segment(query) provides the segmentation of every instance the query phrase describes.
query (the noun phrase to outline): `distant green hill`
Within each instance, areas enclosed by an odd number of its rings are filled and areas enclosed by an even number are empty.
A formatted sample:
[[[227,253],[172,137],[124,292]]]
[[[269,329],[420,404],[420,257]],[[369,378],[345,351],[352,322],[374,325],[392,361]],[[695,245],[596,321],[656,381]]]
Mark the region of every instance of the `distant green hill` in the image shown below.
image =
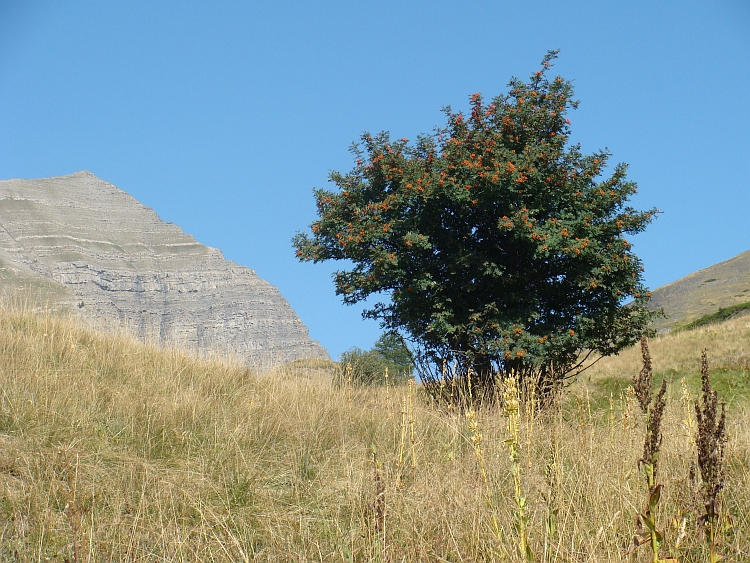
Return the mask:
[[[701,318],[716,314],[722,309],[729,310],[744,303],[750,302],[750,250],[728,260],[698,271],[653,291],[650,305],[651,309],[662,308],[667,315],[667,319],[659,319],[655,324],[657,330],[669,330],[682,327]]]

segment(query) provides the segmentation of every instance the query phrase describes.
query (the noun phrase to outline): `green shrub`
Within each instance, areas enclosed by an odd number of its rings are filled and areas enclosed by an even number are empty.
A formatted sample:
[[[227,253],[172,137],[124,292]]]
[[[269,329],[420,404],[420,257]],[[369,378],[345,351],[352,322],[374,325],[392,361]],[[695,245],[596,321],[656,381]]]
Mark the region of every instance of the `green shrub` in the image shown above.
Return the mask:
[[[376,342],[373,348],[367,351],[354,347],[341,354],[339,367],[334,377],[334,384],[339,385],[346,385],[348,379],[347,366],[351,366],[351,385],[356,386],[376,386],[386,384],[385,374],[388,369],[388,383],[392,384],[403,381],[410,376],[413,370],[413,364],[412,355],[401,336],[393,332],[385,332]]]
[[[679,331],[688,330],[702,326],[718,323],[726,320],[743,312],[750,310],[750,302],[746,302],[723,308],[720,308],[717,312],[703,316],[677,329]]]

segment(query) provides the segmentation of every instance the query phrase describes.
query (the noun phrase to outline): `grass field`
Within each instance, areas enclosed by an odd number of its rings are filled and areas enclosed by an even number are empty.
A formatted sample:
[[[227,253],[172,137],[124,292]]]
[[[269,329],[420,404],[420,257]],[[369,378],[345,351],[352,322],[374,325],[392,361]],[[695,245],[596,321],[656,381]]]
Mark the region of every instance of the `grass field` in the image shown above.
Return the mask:
[[[560,408],[541,413],[527,409],[455,414],[429,407],[417,386],[369,389],[334,388],[331,384],[332,363],[300,361],[269,373],[255,374],[242,367],[195,359],[177,350],[159,350],[123,337],[94,334],[62,318],[5,310],[0,311],[0,561],[144,561],[527,561],[518,548],[524,536],[534,561],[587,562],[621,561],[636,531],[635,518],[649,499],[638,461],[643,452],[644,422],[625,389],[640,366],[640,352],[634,349],[596,364],[570,388]],[[656,384],[666,376],[669,386],[659,475],[664,487],[655,518],[665,537],[661,553],[687,561],[708,561],[708,552],[695,522],[702,512],[697,483],[688,479],[695,454],[693,401],[699,392],[700,350],[707,348],[714,384],[728,404],[727,470],[719,548],[728,561],[750,561],[750,317],[657,338],[651,342]],[[652,561],[647,544],[624,560]],[[509,430],[508,419],[518,420],[518,435]]]

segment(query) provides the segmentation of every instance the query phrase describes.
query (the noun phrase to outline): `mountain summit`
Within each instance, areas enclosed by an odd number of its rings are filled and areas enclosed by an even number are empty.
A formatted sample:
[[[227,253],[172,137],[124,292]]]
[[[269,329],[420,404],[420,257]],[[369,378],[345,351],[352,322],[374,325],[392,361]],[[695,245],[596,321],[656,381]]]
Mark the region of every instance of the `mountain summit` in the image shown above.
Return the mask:
[[[219,250],[202,245],[175,225],[161,220],[155,212],[115,186],[84,170],[67,176],[29,180],[13,179],[0,182],[0,283],[6,298],[15,294],[77,311],[92,326],[110,329],[124,327],[133,330],[140,338],[179,346],[202,354],[227,352],[248,364],[268,366],[300,358],[329,358],[325,349],[308,336],[308,331],[278,290],[247,268],[226,260]]]

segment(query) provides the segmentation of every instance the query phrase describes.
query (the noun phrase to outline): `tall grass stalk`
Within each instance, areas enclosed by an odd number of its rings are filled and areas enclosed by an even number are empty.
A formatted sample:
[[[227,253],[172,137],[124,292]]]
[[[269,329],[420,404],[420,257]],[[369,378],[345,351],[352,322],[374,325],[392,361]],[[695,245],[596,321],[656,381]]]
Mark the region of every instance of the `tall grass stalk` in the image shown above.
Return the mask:
[[[414,410],[414,396],[415,382],[413,379],[409,379],[407,386],[408,386],[408,407],[409,427],[411,450],[411,465],[413,470],[416,470],[417,466],[416,445],[415,423]]]
[[[559,424],[551,425],[551,442],[548,453],[549,457],[546,463],[544,474],[547,490],[542,495],[547,507],[547,513],[545,521],[545,531],[543,551],[543,561],[550,561],[552,552],[551,549],[557,536],[557,521],[560,508],[558,504],[560,481],[560,473],[559,460],[561,459],[560,452],[560,446],[558,436],[559,428],[563,425]]]
[[[472,391],[472,374],[470,369],[467,377],[469,402],[468,408],[465,412],[465,416],[470,434],[470,438],[475,458],[478,463],[482,480],[483,490],[490,513],[490,517],[492,524],[492,528],[496,540],[499,541],[501,537],[500,525],[497,518],[496,509],[490,485],[482,443],[483,437],[477,418],[478,414],[474,407]]]
[[[521,480],[522,466],[520,459],[519,434],[520,412],[520,399],[517,378],[510,377],[504,380],[503,395],[503,413],[507,420],[508,437],[506,441],[509,453],[514,490],[515,514],[515,525],[518,538],[518,552],[526,561],[533,561],[533,556],[528,538],[528,519],[526,511],[526,504],[527,500],[523,493]]]
[[[375,487],[373,505],[373,520],[376,542],[376,546],[383,562],[389,561],[387,546],[386,523],[386,489],[381,474],[381,469],[377,457],[377,451],[374,447],[371,453],[372,457],[373,471],[373,479]]]
[[[57,449],[63,457],[68,488],[67,495],[67,502],[63,511],[68,521],[71,531],[71,543],[73,555],[73,563],[79,563],[83,560],[81,558],[82,546],[82,525],[84,517],[84,510],[79,501],[78,494],[78,482],[79,456],[76,454],[75,463],[71,462],[71,446],[61,446]]]
[[[406,396],[402,400],[402,405],[400,413],[401,417],[399,426],[400,432],[400,436],[397,460],[396,485],[396,489],[400,489],[402,485],[403,471],[405,450],[407,427],[408,405],[408,400]]]

